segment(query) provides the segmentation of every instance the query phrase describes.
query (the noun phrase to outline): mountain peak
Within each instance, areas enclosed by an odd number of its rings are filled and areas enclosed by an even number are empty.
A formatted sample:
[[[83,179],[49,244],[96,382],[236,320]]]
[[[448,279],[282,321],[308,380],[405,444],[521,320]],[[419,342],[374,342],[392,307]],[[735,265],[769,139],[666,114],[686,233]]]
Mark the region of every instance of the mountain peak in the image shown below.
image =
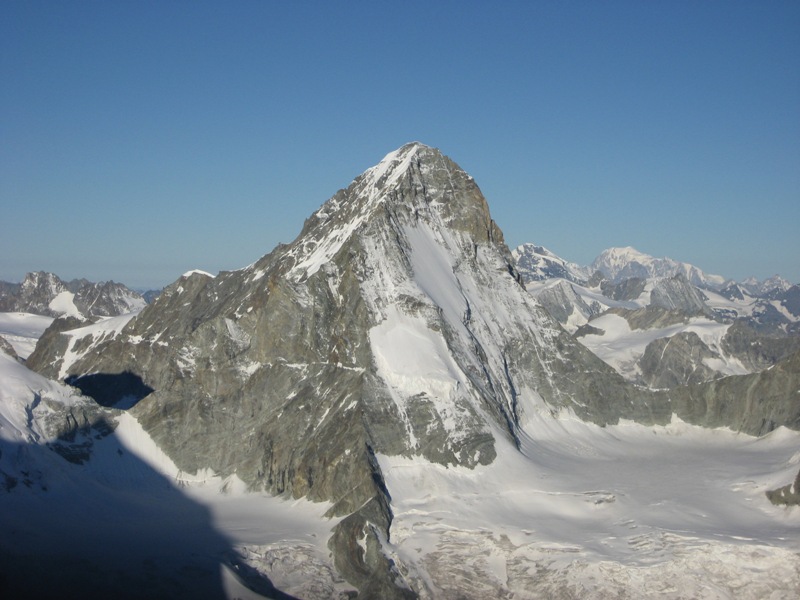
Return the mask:
[[[691,264],[678,261],[667,257],[657,258],[639,251],[632,247],[613,247],[603,251],[592,264],[592,271],[599,271],[613,282],[633,277],[637,277],[645,279],[653,277],[672,277],[678,274],[684,275],[690,282],[700,287],[718,288],[726,282],[725,278],[717,275],[708,274]]]
[[[308,219],[299,237],[292,244],[286,256],[293,262],[290,271],[295,280],[311,276],[337,253],[349,239],[367,225],[377,211],[390,211],[399,220],[436,222],[456,229],[480,232],[479,238],[494,238],[501,242],[502,235],[492,222],[486,202],[472,177],[437,149],[417,142],[411,142],[386,155],[380,162],[355,178],[348,188],[339,191]]]
[[[530,243],[526,243],[517,247],[512,253],[524,282],[541,281],[553,278],[560,278],[575,282],[583,283],[588,280],[591,274],[588,268],[567,261],[546,248]]]
[[[442,153],[437,149],[418,142],[410,142],[389,153],[377,164],[362,174],[356,181],[363,180],[364,189],[374,188],[386,189],[399,180],[415,164],[419,166],[424,163],[430,165],[439,160],[445,159]]]

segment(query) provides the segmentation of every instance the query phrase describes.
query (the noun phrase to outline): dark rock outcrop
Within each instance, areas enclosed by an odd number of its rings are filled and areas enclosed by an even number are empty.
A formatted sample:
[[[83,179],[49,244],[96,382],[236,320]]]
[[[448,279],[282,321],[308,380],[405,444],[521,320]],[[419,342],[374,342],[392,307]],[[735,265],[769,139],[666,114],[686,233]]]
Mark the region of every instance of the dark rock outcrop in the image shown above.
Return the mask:
[[[775,505],[792,506],[800,505],[800,470],[798,473],[793,483],[774,490],[766,491],[767,498]]]
[[[718,355],[710,349],[695,332],[683,332],[670,337],[660,338],[648,344],[642,357],[639,361],[641,372],[642,381],[651,388],[672,388],[684,385],[699,383],[719,378],[720,374],[703,362],[712,359],[719,359]]]
[[[753,435],[763,435],[782,425],[795,430],[800,429],[800,351],[770,368],[759,373],[726,377],[700,384],[684,386],[665,392],[676,414],[688,422],[707,427],[727,427]]]
[[[607,297],[617,301],[634,300],[640,297],[644,291],[646,283],[646,279],[635,277],[616,282],[606,280],[601,281],[600,286],[602,293]]]

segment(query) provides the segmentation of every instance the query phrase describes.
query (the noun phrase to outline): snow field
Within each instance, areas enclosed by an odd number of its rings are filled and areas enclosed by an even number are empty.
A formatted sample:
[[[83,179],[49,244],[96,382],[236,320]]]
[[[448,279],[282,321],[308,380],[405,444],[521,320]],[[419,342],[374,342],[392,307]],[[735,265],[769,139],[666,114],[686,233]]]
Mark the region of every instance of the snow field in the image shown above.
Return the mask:
[[[431,464],[419,458],[379,456],[395,516],[391,531],[393,552],[412,569],[408,576],[427,583],[429,598],[480,597],[484,594],[513,598],[569,597],[750,598],[793,598],[800,589],[800,525],[797,510],[772,507],[763,492],[791,481],[800,463],[800,434],[782,428],[761,439],[722,430],[704,430],[676,421],[666,427],[647,427],[631,424],[602,428],[568,418],[554,419],[543,416],[532,417],[523,436],[522,452],[500,447],[495,463],[472,470]]]
[[[614,314],[606,314],[590,321],[591,326],[601,329],[604,333],[600,335],[592,334],[583,336],[578,340],[600,358],[628,379],[635,378],[639,373],[638,362],[643,355],[648,344],[658,339],[669,337],[682,332],[695,332],[707,346],[720,354],[721,358],[709,362],[708,366],[726,375],[736,375],[745,374],[749,372],[737,359],[725,356],[722,350],[722,339],[731,325],[700,317],[690,319],[689,324],[678,324],[663,328],[642,330],[632,329],[624,317]]]
[[[54,320],[54,318],[27,313],[10,312],[0,312],[0,336],[6,339],[14,349],[18,356],[25,359],[32,353],[39,338]]]

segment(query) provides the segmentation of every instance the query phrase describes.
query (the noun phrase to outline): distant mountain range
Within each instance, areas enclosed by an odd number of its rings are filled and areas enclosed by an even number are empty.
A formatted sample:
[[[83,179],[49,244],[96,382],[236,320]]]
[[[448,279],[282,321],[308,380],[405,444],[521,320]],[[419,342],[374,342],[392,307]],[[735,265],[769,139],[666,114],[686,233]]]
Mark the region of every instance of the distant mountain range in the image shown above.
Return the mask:
[[[630,248],[612,248],[605,251],[588,267],[576,265],[535,244],[524,244],[513,251],[520,274],[528,289],[552,316],[596,354],[632,382],[655,388],[668,388],[714,380],[727,375],[756,373],[773,366],[800,350],[800,288],[777,276],[764,281],[749,280],[739,283],[706,273],[696,266],[666,258],[657,259]]]
[[[96,283],[83,279],[78,279],[66,282],[53,273],[39,271],[27,274],[21,284],[0,282],[0,312],[22,312],[53,317],[68,316],[83,319],[94,317],[106,317],[119,315],[142,309],[148,303],[143,296],[121,284],[112,281]]]
[[[557,278],[567,279],[576,283],[585,284],[598,274],[612,282],[618,282],[633,278],[644,279],[682,275],[693,285],[703,288],[717,290],[736,282],[721,276],[708,274],[694,265],[667,258],[656,258],[630,247],[617,247],[606,249],[589,266],[582,266],[564,259],[544,247],[531,243],[526,243],[517,247],[513,252],[520,273],[526,282]],[[762,281],[751,278],[737,284],[752,296],[765,297],[771,294],[779,294],[788,290],[793,284],[777,275]]]

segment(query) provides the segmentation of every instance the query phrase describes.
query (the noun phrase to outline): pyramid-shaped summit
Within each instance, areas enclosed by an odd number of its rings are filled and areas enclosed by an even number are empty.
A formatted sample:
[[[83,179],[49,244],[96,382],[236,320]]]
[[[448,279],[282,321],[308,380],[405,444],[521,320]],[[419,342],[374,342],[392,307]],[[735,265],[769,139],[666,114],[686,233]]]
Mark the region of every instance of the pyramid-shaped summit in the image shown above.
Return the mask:
[[[640,401],[620,377],[555,324],[520,285],[510,253],[475,181],[440,151],[414,142],[391,153],[336,194],[308,219],[299,237],[246,268],[212,277],[196,274],[178,280],[118,333],[52,345],[54,354],[36,357],[40,369],[62,377],[89,373],[131,371],[154,390],[131,411],[184,472],[208,468],[224,476],[235,474],[251,487],[288,495],[332,502],[332,515],[349,515],[337,525],[331,544],[338,570],[369,597],[404,597],[402,580],[382,551],[392,517],[389,492],[384,485],[377,455],[400,455],[469,468],[491,463],[500,451],[512,451],[534,416],[565,410],[598,423],[614,422],[622,415],[647,421],[668,419],[669,408]]]
[[[489,231],[492,225],[488,207],[474,180],[456,164],[438,150],[413,141],[386,155],[382,161],[355,179],[347,189],[339,191],[308,219],[300,235],[287,255],[294,262],[291,268],[294,277],[310,276],[324,264],[329,261],[347,239],[377,211],[385,210],[413,214],[415,218],[423,217],[432,210],[442,213],[450,227]]]

